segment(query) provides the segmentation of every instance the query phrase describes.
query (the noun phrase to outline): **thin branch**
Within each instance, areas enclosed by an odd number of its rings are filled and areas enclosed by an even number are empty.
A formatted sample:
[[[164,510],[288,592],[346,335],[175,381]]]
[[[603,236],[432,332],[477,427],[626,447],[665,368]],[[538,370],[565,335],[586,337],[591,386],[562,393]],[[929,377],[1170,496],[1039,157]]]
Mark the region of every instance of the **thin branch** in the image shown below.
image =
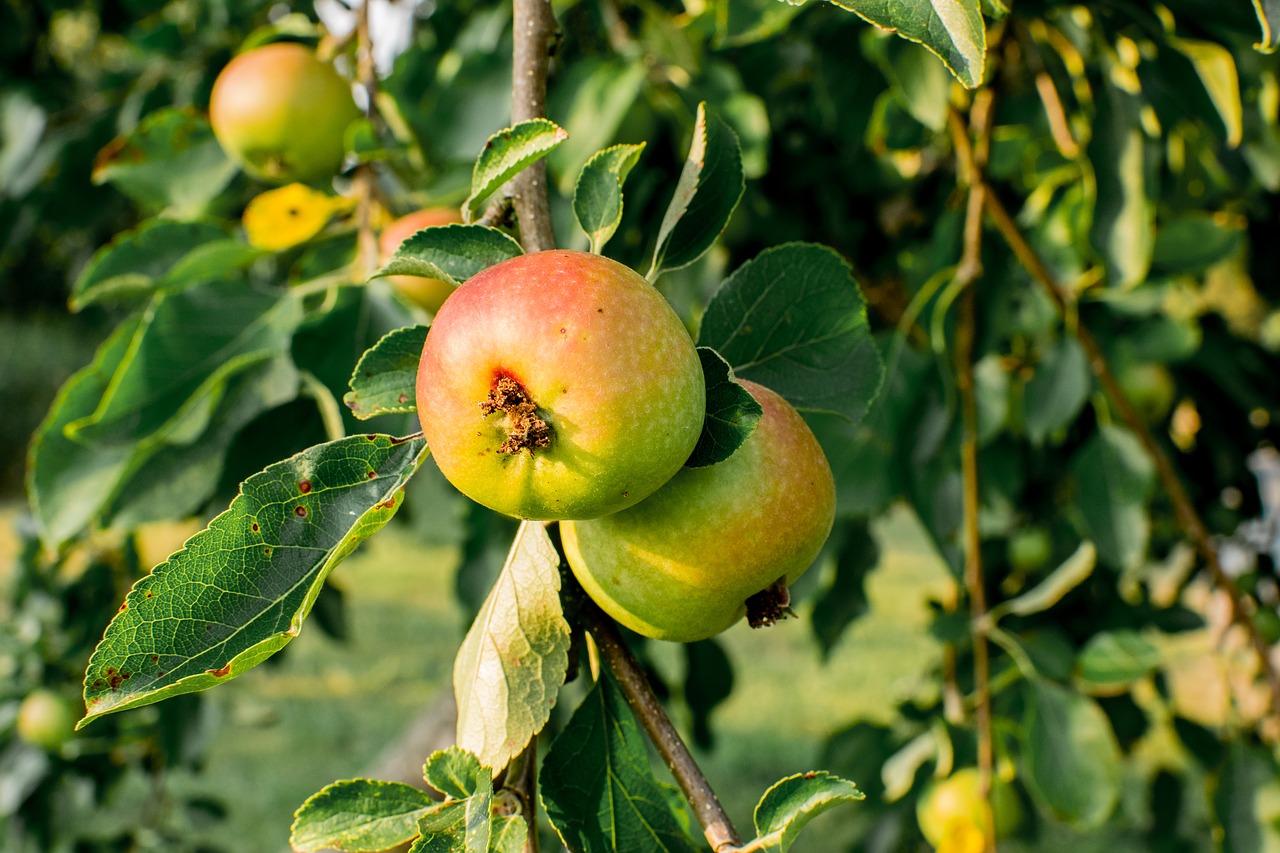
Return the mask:
[[[1280,715],[1280,675],[1271,657],[1271,650],[1252,618],[1251,608],[1235,583],[1223,570],[1215,544],[1189,496],[1169,456],[1155,438],[1119,385],[1096,340],[1083,323],[1076,319],[1075,333],[1086,355],[1091,368],[1126,425],[1137,437],[1154,464],[1161,486],[1171,502],[1180,526],[1207,566],[1215,586],[1226,594],[1229,601],[1232,621],[1244,628],[1256,653],[1271,694],[1271,716]],[[1020,262],[1045,289],[1065,315],[1073,311],[1073,297],[1048,269],[996,195],[987,191],[985,206],[993,222]]]
[[[363,163],[357,167],[353,182],[353,190],[356,198],[357,252],[354,266],[359,280],[366,280],[378,267],[378,250],[377,239],[373,229],[373,214],[376,192],[376,177],[372,163]],[[377,88],[377,78],[373,54],[373,48],[369,27],[369,0],[365,0],[358,9],[356,29],[356,81],[363,91],[366,99],[366,116],[372,118]]]
[[[512,108],[512,124],[545,117],[548,68],[550,56],[556,37],[556,25],[549,0],[514,0],[514,34]],[[550,215],[545,160],[540,160],[518,174],[512,181],[514,206],[524,247],[529,252],[543,251],[555,248],[556,244]]]
[[[956,338],[956,375],[961,404],[962,434],[961,451],[965,548],[965,580],[971,611],[970,627],[974,658],[975,719],[980,796],[984,804],[983,836],[986,853],[996,853],[991,791],[994,765],[989,652],[985,626],[987,606],[981,551],[977,410],[973,368],[977,291],[983,272],[982,257],[983,211],[986,188],[980,177],[990,146],[990,131],[992,115],[990,90],[982,89],[975,95],[970,118],[977,140],[969,145],[970,130],[958,112],[951,110],[947,119],[958,156],[957,172],[969,181],[964,228],[963,253],[956,270],[956,281],[965,288]]]
[[[728,853],[738,850],[740,838],[710,785],[668,717],[635,658],[624,642],[614,622],[592,603],[587,602],[581,611],[584,625],[594,638],[605,662],[615,676],[624,695],[694,810],[706,839],[715,853]]]

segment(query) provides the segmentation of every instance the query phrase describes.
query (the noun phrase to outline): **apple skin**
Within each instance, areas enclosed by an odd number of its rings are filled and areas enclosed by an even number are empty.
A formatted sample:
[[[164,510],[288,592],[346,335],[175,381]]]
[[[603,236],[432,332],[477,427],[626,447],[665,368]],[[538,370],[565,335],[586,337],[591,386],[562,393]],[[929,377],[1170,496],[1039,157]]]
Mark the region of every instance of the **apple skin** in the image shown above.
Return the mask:
[[[982,799],[979,795],[979,774],[977,768],[967,767],[955,771],[947,778],[931,782],[917,801],[917,822],[926,840],[935,847],[940,847],[945,839],[974,838],[980,851],[986,834],[983,830],[986,820]],[[1010,784],[997,777],[992,781],[992,807],[996,839],[1004,838],[1015,831],[1022,818],[1022,806]]]
[[[525,255],[497,264],[466,280],[442,305],[426,338],[417,376],[417,409],[432,456],[447,479],[468,497],[499,512],[525,519],[593,518],[622,509],[648,497],[680,469],[699,440],[705,409],[705,382],[693,341],[672,308],[645,279],[619,263],[595,254],[557,250]],[[511,416],[500,411],[486,414],[482,406],[504,381],[516,384],[550,430],[549,445],[507,452],[501,447],[513,438]]]
[[[689,643],[720,633],[744,616],[746,599],[784,577],[789,585],[805,572],[817,556],[833,525],[836,491],[831,469],[814,435],[796,410],[775,392],[751,382],[739,380],[763,407],[762,419],[743,445],[728,459],[708,467],[684,468],[655,494],[630,509],[600,519],[561,524],[562,543],[571,568],[590,597],[614,619],[642,635],[657,639]]]
[[[463,222],[460,213],[456,208],[429,208],[416,211],[393,221],[382,230],[379,240],[379,251],[381,262],[385,264],[405,240],[424,228]],[[454,286],[440,279],[407,275],[387,276],[388,281],[405,297],[430,313],[435,314],[448,296],[452,294]]]
[[[27,695],[20,704],[16,725],[17,734],[23,741],[51,752],[56,752],[74,736],[74,727],[80,716],[74,704],[62,695],[46,688],[38,688]]]
[[[348,125],[360,116],[352,96],[350,85],[328,64],[320,61],[310,49],[297,43],[277,42],[237,55],[219,74],[211,91],[210,120],[216,138],[228,156],[253,176],[272,183],[309,182],[325,179],[338,171],[344,158],[344,133]]]

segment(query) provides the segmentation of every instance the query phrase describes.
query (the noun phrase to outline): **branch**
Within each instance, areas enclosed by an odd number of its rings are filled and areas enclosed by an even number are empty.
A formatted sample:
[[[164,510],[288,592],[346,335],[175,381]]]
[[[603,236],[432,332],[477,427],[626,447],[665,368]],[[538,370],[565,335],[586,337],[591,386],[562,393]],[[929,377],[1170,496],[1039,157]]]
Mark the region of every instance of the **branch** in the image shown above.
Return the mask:
[[[985,626],[987,607],[981,551],[977,410],[973,368],[977,287],[983,273],[982,259],[983,211],[986,187],[980,176],[990,148],[990,130],[993,113],[991,91],[983,88],[975,95],[971,110],[971,121],[976,134],[976,144],[970,144],[970,130],[956,109],[949,111],[948,122],[957,154],[957,173],[968,185],[962,256],[956,270],[956,281],[965,288],[956,338],[956,374],[961,403],[962,432],[961,457],[963,480],[963,509],[965,544],[965,581],[971,609],[970,630],[974,656],[975,719],[980,793],[984,806],[983,836],[986,853],[996,853],[991,791],[994,764],[989,653]]]
[[[669,719],[635,658],[624,642],[615,623],[592,602],[586,601],[582,611],[583,624],[595,639],[602,656],[617,680],[627,700],[679,785],[704,830],[704,834],[714,853],[729,853],[738,849],[740,838],[711,787]]]
[[[514,32],[512,110],[512,124],[545,116],[547,81],[550,54],[556,40],[556,25],[549,0],[514,0]],[[556,244],[550,216],[545,160],[539,160],[515,176],[512,182],[514,206],[524,247],[529,253],[554,249]]]
[[[353,182],[353,189],[356,199],[357,246],[355,268],[358,277],[363,282],[378,269],[378,247],[373,228],[373,213],[376,191],[376,177],[372,163],[363,163],[357,167]],[[372,118],[377,88],[377,79],[369,26],[369,0],[364,0],[358,11],[355,33],[356,41],[356,81],[366,95],[365,115]]]
[[[1158,478],[1173,507],[1180,526],[1207,566],[1216,587],[1225,593],[1229,601],[1232,621],[1243,628],[1258,656],[1262,671],[1271,693],[1271,717],[1280,716],[1280,675],[1271,657],[1270,648],[1255,624],[1243,594],[1222,568],[1216,547],[1204,523],[1195,508],[1169,456],[1155,438],[1119,385],[1096,340],[1083,323],[1077,320],[1075,332],[1093,371],[1127,427],[1136,435],[1154,464]],[[993,192],[987,191],[985,205],[995,225],[1019,261],[1050,295],[1061,312],[1069,312],[1073,298],[1041,260],[1007,210]]]

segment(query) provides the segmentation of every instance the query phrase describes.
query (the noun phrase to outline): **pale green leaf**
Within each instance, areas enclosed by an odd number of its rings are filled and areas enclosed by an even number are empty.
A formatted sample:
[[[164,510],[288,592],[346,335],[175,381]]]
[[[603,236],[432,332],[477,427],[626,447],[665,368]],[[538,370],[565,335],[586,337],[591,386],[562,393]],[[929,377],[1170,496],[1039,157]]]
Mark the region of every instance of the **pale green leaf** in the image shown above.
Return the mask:
[[[621,222],[623,207],[622,186],[646,146],[642,143],[637,145],[618,145],[602,150],[588,160],[582,169],[573,196],[574,211],[580,226],[590,239],[590,251],[600,253]]]
[[[1208,41],[1169,37],[1168,44],[1181,53],[1191,62],[1217,112],[1225,128],[1228,147],[1235,148],[1241,143],[1243,136],[1243,107],[1236,65],[1231,51],[1219,44]]]
[[[544,156],[567,139],[567,132],[548,119],[532,119],[502,130],[490,136],[476,162],[473,170],[471,193],[464,203],[462,212],[469,222],[489,196],[522,170]]]
[[[852,783],[823,771],[798,774],[785,778],[774,784],[764,795],[755,809],[754,818],[757,834],[765,849],[786,853],[803,827],[816,816],[840,804],[861,801],[866,796]]]
[[[299,853],[318,853],[332,849],[352,853],[382,851],[415,838],[418,834],[418,820],[428,811],[438,806],[424,791],[403,783],[357,779],[336,782],[327,786],[304,802],[294,815],[290,838],[291,847]]]
[[[895,32],[907,40],[921,44],[937,55],[963,85],[974,89],[983,79],[986,47],[985,30],[979,0],[840,0],[831,0],[833,4],[853,12],[870,23]]]
[[[1119,799],[1121,774],[1121,753],[1108,718],[1095,701],[1054,683],[1036,680],[1027,685],[1025,719],[1020,734],[1023,771],[1020,776],[1035,801],[1056,819],[1080,828],[1096,828],[1107,820]]]
[[[1024,616],[1045,611],[1062,599],[1065,595],[1085,581],[1091,574],[1096,566],[1097,552],[1092,542],[1084,541],[1077,547],[1076,551],[1039,583],[1025,592],[998,605],[990,611],[990,619],[996,620],[1009,613]]]
[[[522,254],[523,250],[513,238],[498,229],[480,225],[451,224],[431,227],[421,230],[404,241],[383,267],[373,274],[373,278],[391,275],[408,275],[439,279],[457,286],[483,269]]]
[[[1162,658],[1159,647],[1138,631],[1119,629],[1099,632],[1089,639],[1077,657],[1076,664],[1077,673],[1081,683],[1088,689],[1100,691],[1124,688],[1147,675],[1160,665]]]

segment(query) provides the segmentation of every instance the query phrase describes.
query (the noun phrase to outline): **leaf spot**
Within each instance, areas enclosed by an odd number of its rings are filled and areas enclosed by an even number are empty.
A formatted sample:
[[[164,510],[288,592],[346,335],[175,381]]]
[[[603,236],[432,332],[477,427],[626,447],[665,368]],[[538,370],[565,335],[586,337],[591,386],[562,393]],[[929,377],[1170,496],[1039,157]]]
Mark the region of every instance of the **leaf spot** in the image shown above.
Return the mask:
[[[308,479],[301,479],[298,484],[299,491],[303,494],[309,493],[312,489],[312,482]]]
[[[231,664],[230,662],[223,667],[218,669],[208,670],[205,672],[215,677],[220,678],[228,676],[231,670]]]
[[[307,517],[307,511],[306,507],[302,505],[298,505],[295,509],[294,512],[297,517],[302,518]]]

